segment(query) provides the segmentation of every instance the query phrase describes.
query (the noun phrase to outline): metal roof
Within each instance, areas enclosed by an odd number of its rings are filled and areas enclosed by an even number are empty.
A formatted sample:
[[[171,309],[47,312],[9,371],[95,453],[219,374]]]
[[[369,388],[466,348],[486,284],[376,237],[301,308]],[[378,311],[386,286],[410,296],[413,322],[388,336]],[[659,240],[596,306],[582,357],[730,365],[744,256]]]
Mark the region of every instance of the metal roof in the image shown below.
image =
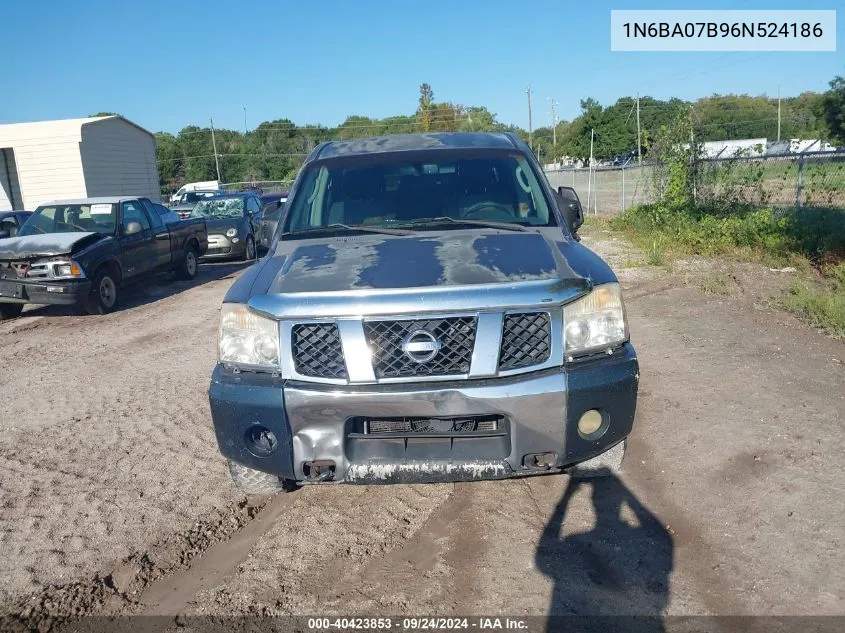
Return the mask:
[[[119,115],[109,115],[111,116],[77,118],[71,119],[50,120],[16,123],[0,124],[0,139],[4,142],[11,142],[18,139],[36,137],[50,137],[73,131],[78,133],[84,125],[95,124],[112,119],[118,119],[142,131],[151,136],[154,136],[150,131]]]
[[[126,200],[136,200],[144,196],[107,196],[105,197],[97,197],[73,199],[56,200],[43,203],[39,206],[45,206],[61,204],[73,205],[76,204],[80,205],[85,204],[104,204],[108,203],[112,204],[122,202]]]
[[[332,141],[323,146],[315,158],[319,159],[344,156],[402,151],[414,151],[436,149],[513,149],[517,147],[514,142],[506,133],[474,132],[427,132],[429,133],[401,134],[357,139],[345,141]]]

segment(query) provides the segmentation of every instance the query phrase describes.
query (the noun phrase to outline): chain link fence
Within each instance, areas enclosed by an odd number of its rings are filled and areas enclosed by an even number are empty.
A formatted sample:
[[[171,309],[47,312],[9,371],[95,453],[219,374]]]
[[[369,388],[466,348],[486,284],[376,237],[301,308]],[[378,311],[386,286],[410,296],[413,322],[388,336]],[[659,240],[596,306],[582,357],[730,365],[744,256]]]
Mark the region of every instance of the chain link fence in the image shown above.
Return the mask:
[[[256,190],[263,194],[288,192],[293,182],[292,180],[282,180],[280,181],[250,181],[227,183],[221,183],[220,188],[229,193],[247,190]]]
[[[697,204],[714,209],[737,205],[754,208],[771,207],[782,210],[798,209],[807,207],[845,211],[845,151],[766,156],[702,159],[697,160],[693,172],[695,198]],[[545,173],[552,187],[571,186],[578,194],[587,213],[613,215],[636,205],[652,203],[658,200],[666,166],[661,164],[647,164],[640,166],[629,164],[621,167],[566,168]]]
[[[653,167],[648,165],[640,166],[627,165],[618,167],[574,168],[566,168],[556,171],[546,171],[546,175],[552,187],[569,186],[576,190],[586,212],[604,214],[617,214],[634,205],[650,203],[654,201],[652,186]]]

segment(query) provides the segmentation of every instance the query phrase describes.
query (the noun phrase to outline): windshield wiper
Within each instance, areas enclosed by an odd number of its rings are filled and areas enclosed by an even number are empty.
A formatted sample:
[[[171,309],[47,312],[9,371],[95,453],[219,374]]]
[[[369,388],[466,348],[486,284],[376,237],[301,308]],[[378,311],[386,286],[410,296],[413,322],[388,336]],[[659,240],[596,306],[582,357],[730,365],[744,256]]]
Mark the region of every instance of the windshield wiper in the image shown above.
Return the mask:
[[[329,232],[334,232],[340,229],[351,231],[357,231],[381,234],[403,236],[413,235],[415,231],[397,229],[374,227],[376,226],[349,225],[338,223],[334,223],[325,226],[313,227],[296,231],[290,231],[282,234],[282,237],[306,234],[311,234]]]
[[[400,224],[399,226],[411,226],[428,225],[448,223],[459,225],[465,225],[524,232],[530,230],[525,226],[520,224],[503,222],[463,219],[458,219],[447,216],[438,216],[440,217],[423,218]]]

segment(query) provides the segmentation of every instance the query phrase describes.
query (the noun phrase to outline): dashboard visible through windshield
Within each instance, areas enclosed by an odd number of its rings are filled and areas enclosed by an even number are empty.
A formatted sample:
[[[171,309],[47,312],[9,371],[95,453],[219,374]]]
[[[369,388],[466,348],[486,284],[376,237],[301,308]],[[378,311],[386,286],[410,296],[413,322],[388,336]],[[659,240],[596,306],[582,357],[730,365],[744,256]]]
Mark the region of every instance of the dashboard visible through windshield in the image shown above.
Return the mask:
[[[93,232],[109,235],[115,234],[116,222],[116,205],[111,203],[94,203],[92,204],[63,204],[40,207],[31,215],[18,234],[22,236],[48,233]]]
[[[328,161],[308,167],[291,202],[284,232],[295,232],[334,225],[394,228],[413,225],[416,230],[431,219],[498,223],[531,226],[552,226],[556,223],[537,176],[526,158],[518,153],[498,152],[464,154],[453,152],[440,152],[421,157],[399,153],[368,157],[364,160]]]

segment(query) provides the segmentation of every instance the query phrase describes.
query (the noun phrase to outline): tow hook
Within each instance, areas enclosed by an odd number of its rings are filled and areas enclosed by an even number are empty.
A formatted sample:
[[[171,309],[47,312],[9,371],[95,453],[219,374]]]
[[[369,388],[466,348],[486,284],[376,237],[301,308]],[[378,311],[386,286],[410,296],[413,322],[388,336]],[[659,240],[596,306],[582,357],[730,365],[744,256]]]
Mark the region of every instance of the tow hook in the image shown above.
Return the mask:
[[[314,483],[330,481],[335,477],[335,463],[330,460],[315,460],[315,461],[303,463],[303,472],[307,480]]]
[[[529,454],[524,456],[523,467],[529,470],[542,471],[550,470],[555,465],[557,458],[557,453],[551,453]]]

